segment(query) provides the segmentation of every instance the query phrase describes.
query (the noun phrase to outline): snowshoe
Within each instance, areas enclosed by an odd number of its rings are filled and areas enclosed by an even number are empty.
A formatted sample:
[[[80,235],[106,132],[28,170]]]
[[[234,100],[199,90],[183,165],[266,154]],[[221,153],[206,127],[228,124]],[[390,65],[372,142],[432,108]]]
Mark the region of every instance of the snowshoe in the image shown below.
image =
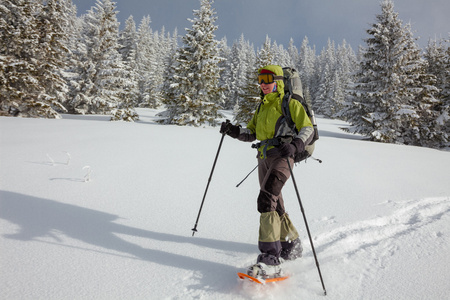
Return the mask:
[[[283,277],[285,273],[283,273],[280,265],[267,265],[261,262],[249,267],[246,274],[255,278],[259,278],[263,279],[274,278]]]

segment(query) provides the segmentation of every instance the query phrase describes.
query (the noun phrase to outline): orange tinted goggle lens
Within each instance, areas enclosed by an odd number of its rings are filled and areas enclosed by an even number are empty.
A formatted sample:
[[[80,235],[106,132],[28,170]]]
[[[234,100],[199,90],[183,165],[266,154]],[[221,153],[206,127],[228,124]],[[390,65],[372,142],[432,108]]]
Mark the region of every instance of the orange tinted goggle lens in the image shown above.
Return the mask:
[[[269,73],[265,73],[263,74],[258,74],[258,83],[261,84],[261,83],[270,84],[274,82],[274,75]]]

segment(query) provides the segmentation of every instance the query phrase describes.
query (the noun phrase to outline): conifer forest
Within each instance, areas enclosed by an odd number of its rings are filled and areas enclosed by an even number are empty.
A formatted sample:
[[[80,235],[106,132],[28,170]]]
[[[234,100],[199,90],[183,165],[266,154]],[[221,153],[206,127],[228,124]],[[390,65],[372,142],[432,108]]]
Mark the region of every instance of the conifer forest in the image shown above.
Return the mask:
[[[0,117],[60,118],[65,114],[95,114],[110,115],[112,121],[135,121],[139,119],[136,107],[161,109],[160,124],[200,126],[204,124],[217,124],[223,110],[233,110],[234,122],[244,125],[252,116],[260,100],[259,88],[256,78],[258,68],[270,64],[293,67],[299,71],[302,80],[304,96],[311,103],[316,114],[326,118],[343,120],[350,124],[346,131],[364,136],[373,141],[437,148],[449,148],[450,141],[450,37],[430,40],[424,50],[419,47],[411,24],[402,21],[395,10],[394,0],[382,0],[379,12],[362,31],[366,31],[366,40],[355,50],[344,40],[337,43],[331,39],[323,49],[316,49],[305,36],[299,49],[291,38],[289,45],[280,45],[268,36],[263,45],[254,45],[243,35],[236,41],[216,40],[215,31],[219,28],[215,23],[218,17],[212,0],[200,0],[190,19],[191,27],[182,32],[166,32],[164,28],[152,29],[150,15],[137,21],[130,16],[120,30],[115,3],[110,0],[97,0],[96,5],[81,15],[71,0],[0,0]]]

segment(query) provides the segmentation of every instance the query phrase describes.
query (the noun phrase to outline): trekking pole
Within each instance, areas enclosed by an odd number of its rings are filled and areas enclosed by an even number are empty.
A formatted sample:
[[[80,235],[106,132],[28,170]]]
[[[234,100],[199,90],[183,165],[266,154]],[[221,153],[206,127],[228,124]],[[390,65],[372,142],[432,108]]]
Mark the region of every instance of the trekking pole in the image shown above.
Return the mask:
[[[192,235],[193,237],[196,231],[197,233],[197,226],[202,209],[205,199],[208,189],[215,167],[219,154],[224,138],[226,134],[226,131],[222,133],[222,135],[217,152],[208,181],[204,194],[201,204],[198,214],[195,224],[194,228],[191,230],[193,231]],[[230,119],[229,121],[227,118],[226,123],[230,123]]]
[[[311,236],[308,224],[306,218],[304,210],[298,190],[294,176],[289,159],[290,158],[286,158],[287,161],[295,189],[300,206],[303,217],[306,227],[308,235],[311,245],[316,264],[321,282],[323,288],[324,294],[325,295],[327,295],[326,291],[321,272],[319,264]]]
[[[250,174],[254,172],[258,166],[258,164],[252,171],[251,170],[249,174],[248,172],[248,174],[241,182],[236,185],[236,188],[240,186],[250,175]]]

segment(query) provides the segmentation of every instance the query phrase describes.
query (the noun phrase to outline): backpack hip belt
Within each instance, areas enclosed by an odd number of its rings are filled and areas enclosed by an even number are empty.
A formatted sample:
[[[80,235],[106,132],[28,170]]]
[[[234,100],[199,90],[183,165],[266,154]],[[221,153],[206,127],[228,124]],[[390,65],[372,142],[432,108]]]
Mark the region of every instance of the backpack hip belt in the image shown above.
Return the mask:
[[[258,143],[252,144],[252,148],[254,148],[258,149],[261,147],[263,147],[262,151],[263,157],[263,159],[266,159],[267,148],[270,146],[278,146],[285,143],[291,143],[293,139],[292,137],[275,137],[273,138],[264,140]]]
[[[263,157],[263,159],[266,159],[267,156],[266,155],[268,146],[276,146],[280,145],[280,141],[279,138],[274,138],[270,139],[264,140],[258,143],[252,144],[252,148],[254,148],[258,149],[261,147],[263,147],[262,151]]]

